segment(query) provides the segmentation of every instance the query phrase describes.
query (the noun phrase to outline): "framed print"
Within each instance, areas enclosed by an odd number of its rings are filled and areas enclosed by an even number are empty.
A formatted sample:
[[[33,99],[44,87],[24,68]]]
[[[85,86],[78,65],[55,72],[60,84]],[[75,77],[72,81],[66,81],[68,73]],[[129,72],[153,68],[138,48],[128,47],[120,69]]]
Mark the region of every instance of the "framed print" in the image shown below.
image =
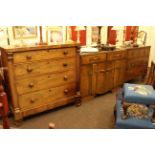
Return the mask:
[[[46,29],[46,42],[49,44],[62,44],[66,42],[66,26],[48,26]]]
[[[13,35],[14,39],[28,39],[37,38],[37,26],[13,26]]]
[[[97,26],[92,26],[92,38],[91,36],[92,41],[92,45],[97,45],[100,35],[99,37],[99,27]]]
[[[0,44],[1,46],[6,45],[10,45],[10,40],[9,36],[8,27],[0,27]]]
[[[99,37],[99,27],[97,26],[87,26],[86,33],[86,37],[87,35],[86,39],[87,37],[86,42],[87,42],[87,46],[97,46],[99,39],[100,35]]]

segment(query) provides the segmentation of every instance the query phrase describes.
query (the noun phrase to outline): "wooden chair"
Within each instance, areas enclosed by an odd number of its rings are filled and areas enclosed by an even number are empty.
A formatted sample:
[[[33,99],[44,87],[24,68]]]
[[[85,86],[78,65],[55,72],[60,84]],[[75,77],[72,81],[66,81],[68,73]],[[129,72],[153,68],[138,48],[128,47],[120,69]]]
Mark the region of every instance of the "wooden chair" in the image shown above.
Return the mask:
[[[153,61],[151,61],[151,65],[150,69],[148,69],[144,82],[144,84],[152,85],[155,89],[155,62]]]

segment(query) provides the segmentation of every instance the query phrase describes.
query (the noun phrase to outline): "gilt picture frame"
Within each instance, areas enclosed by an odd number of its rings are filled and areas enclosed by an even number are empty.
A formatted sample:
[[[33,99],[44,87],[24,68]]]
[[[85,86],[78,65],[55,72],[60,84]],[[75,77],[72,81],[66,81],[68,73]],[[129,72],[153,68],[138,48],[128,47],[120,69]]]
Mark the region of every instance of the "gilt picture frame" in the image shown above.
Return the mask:
[[[13,29],[13,38],[16,39],[33,39],[38,37],[38,30],[37,26],[13,26],[12,31]]]

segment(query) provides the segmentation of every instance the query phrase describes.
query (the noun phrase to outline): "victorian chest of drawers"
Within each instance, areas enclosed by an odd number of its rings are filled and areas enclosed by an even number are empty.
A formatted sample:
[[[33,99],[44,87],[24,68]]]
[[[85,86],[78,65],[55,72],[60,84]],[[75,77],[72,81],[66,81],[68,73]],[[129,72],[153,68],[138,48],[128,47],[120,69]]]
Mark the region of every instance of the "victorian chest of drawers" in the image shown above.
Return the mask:
[[[4,74],[7,85],[7,89],[12,109],[16,121],[20,120],[24,117],[47,110],[63,105],[73,102],[80,102],[79,81],[79,44],[64,44],[62,45],[48,45],[32,47],[16,48],[1,48],[3,68],[5,66],[5,70]]]

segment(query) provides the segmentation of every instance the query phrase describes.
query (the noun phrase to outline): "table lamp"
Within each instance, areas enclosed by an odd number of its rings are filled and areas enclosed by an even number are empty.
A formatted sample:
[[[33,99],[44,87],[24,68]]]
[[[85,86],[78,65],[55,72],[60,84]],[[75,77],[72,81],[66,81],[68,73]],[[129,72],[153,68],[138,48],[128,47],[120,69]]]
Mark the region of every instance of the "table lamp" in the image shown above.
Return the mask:
[[[75,31],[77,31],[77,42],[80,43],[80,31],[85,30],[85,27],[83,26],[76,26]]]
[[[73,42],[72,37],[72,31],[70,26],[68,26],[66,27],[67,33],[67,38],[66,42],[68,43],[72,43]]]
[[[116,30],[116,46],[121,46],[123,41],[123,34],[124,26],[113,26],[112,30]],[[122,36],[120,33],[122,30]]]

